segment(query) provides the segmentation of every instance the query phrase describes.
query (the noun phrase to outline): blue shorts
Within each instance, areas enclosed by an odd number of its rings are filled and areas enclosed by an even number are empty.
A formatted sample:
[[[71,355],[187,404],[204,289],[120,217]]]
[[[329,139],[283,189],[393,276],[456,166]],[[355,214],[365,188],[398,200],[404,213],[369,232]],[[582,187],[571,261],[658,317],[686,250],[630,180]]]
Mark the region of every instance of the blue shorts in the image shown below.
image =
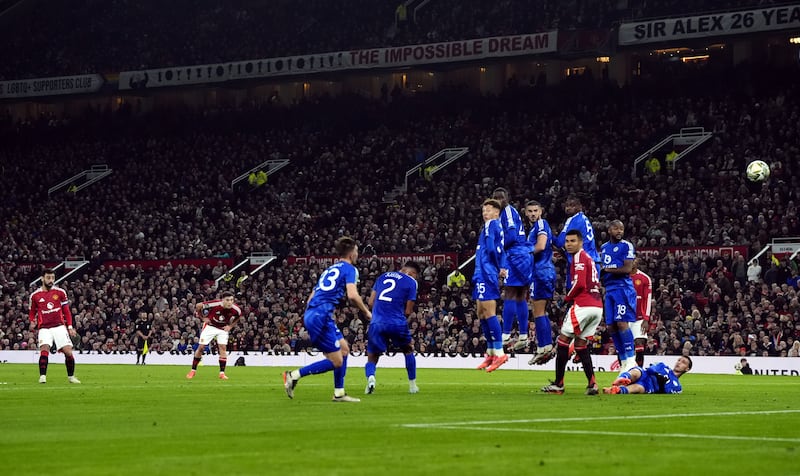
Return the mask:
[[[331,353],[341,350],[341,345],[339,341],[344,337],[330,314],[317,312],[313,310],[307,310],[304,316],[304,325],[308,332],[311,341],[314,346],[324,353]]]
[[[516,252],[507,254],[508,266],[508,275],[505,281],[505,286],[528,286],[532,283],[533,267],[533,257],[528,251],[523,252]]]
[[[499,280],[496,276],[492,279],[488,279],[481,276],[473,276],[473,286],[472,299],[479,301],[485,301],[496,300],[500,298],[500,289]]]
[[[610,290],[606,290],[604,305],[605,322],[609,325],[618,322],[636,322],[636,295],[635,291],[632,287],[628,288],[622,287]]]
[[[555,273],[549,274],[544,273],[540,274],[534,273],[533,281],[530,287],[530,295],[533,300],[543,300],[552,299],[554,295],[557,278]]]
[[[391,345],[399,348],[404,347],[411,343],[412,337],[406,322],[376,322],[374,321],[369,324],[367,335],[368,339],[367,346],[367,352],[378,354],[386,352]]]
[[[656,393],[660,393],[659,383],[657,378],[654,374],[648,373],[641,367],[634,367],[641,371],[642,375],[639,380],[634,383],[639,384],[644,388],[645,393],[651,394]]]

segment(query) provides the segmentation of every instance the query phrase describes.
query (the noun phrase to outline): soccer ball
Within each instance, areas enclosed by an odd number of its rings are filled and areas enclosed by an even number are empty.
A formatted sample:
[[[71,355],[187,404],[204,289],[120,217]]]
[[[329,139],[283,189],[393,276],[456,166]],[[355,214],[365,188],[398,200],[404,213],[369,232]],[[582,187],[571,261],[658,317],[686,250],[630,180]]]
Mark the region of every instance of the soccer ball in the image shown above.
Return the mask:
[[[768,164],[761,160],[754,160],[748,164],[746,171],[747,178],[751,181],[756,182],[760,182],[765,180],[769,177],[770,173],[770,169]]]

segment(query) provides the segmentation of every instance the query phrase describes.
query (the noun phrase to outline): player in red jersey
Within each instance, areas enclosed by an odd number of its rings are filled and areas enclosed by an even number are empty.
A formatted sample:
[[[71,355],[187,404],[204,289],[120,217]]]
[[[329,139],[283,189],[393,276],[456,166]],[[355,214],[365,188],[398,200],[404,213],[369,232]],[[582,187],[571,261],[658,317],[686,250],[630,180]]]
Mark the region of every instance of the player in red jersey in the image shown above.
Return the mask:
[[[587,344],[587,338],[594,335],[596,329],[603,317],[603,304],[601,299],[599,278],[595,262],[583,248],[583,238],[579,230],[570,230],[566,233],[565,242],[566,251],[572,256],[570,267],[571,286],[564,300],[572,304],[563,322],[557,342],[556,363],[556,378],[551,384],[542,388],[543,393],[564,394],[564,377],[569,356],[570,343],[574,340],[574,347],[582,365],[588,381],[586,395],[598,395],[598,389]]]
[[[205,301],[196,305],[197,316],[202,319],[203,325],[199,341],[199,345],[195,353],[191,370],[185,377],[190,380],[195,376],[197,367],[201,360],[205,346],[209,344],[216,339],[219,350],[219,379],[228,380],[225,371],[227,360],[227,354],[226,349],[231,328],[239,321],[242,313],[240,307],[234,303],[234,296],[232,292],[227,291],[222,293],[221,299]]]
[[[647,342],[650,317],[652,305],[652,282],[650,277],[639,269],[639,258],[634,260],[631,276],[637,296],[637,320],[630,325],[633,334],[635,347],[635,359],[637,366],[643,367],[644,363],[644,350]]]
[[[30,298],[29,318],[32,330],[38,327],[38,344],[40,352],[39,363],[39,383],[45,384],[50,351],[53,343],[57,351],[61,351],[65,357],[65,363],[69,382],[76,384],[82,383],[74,376],[75,363],[71,337],[77,335],[73,327],[73,321],[66,292],[62,288],[55,286],[55,273],[53,269],[46,268],[41,273],[42,286],[32,293]]]

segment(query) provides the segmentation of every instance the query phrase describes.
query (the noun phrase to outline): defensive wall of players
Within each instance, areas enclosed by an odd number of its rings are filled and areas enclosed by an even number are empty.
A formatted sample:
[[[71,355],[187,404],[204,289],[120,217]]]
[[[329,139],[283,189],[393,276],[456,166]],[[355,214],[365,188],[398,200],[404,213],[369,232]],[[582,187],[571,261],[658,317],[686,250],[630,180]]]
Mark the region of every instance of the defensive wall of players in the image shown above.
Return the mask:
[[[232,363],[244,356],[246,366],[268,366],[282,368],[301,367],[320,359],[321,354],[317,352],[298,352],[287,354],[278,354],[255,352],[229,352],[228,361]],[[417,355],[417,367],[421,369],[473,369],[484,359],[483,355],[438,354],[438,355]],[[747,357],[755,375],[775,375],[800,377],[800,358],[768,357]],[[714,374],[735,374],[735,365],[740,362],[740,356],[720,357],[693,356],[693,373]],[[135,353],[76,352],[77,360],[81,364],[134,364]],[[153,353],[148,355],[147,365],[186,365],[191,361],[190,352],[183,354],[176,352]],[[34,364],[38,361],[39,353],[35,351],[0,351],[0,364],[10,364],[15,363]],[[554,359],[542,366],[531,367],[527,363],[530,357],[528,354],[513,355],[507,364],[503,365],[503,370],[542,370],[553,371],[555,364]],[[596,373],[608,372],[617,373],[616,356],[610,355],[592,355]],[[398,353],[384,356],[381,360],[381,367],[392,368],[405,368],[404,356]],[[365,355],[352,355],[348,362],[348,367],[364,368],[367,359]],[[659,361],[664,361],[671,364],[678,356],[646,356],[645,365]],[[216,367],[216,355],[202,361],[204,366]],[[63,363],[63,354],[50,355],[50,363]],[[569,363],[567,370],[583,372],[580,364]]]

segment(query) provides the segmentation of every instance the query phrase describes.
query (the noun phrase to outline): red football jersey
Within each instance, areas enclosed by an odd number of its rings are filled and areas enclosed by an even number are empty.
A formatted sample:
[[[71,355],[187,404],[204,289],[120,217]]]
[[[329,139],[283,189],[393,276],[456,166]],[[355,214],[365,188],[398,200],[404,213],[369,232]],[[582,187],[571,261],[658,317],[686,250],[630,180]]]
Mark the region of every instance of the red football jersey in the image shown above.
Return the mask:
[[[602,307],[599,278],[596,265],[594,261],[585,250],[582,249],[573,256],[573,261],[571,265],[571,271],[572,281],[570,289],[565,298],[568,301],[572,301],[579,306],[585,306]]]
[[[637,320],[642,320],[649,321],[651,312],[652,302],[652,282],[650,277],[640,270],[635,273],[632,273],[631,276],[637,296]]]
[[[229,309],[225,309],[222,305],[222,300],[203,301],[203,309],[204,313],[207,312],[206,316],[209,320],[209,324],[220,329],[232,323],[236,319],[240,317],[242,313],[240,307],[235,304]]]
[[[68,305],[69,303],[65,290],[54,285],[50,290],[46,290],[42,287],[35,291],[30,296],[29,318],[31,322],[35,321],[39,329],[57,327],[65,324],[69,326],[73,325],[72,316]]]

